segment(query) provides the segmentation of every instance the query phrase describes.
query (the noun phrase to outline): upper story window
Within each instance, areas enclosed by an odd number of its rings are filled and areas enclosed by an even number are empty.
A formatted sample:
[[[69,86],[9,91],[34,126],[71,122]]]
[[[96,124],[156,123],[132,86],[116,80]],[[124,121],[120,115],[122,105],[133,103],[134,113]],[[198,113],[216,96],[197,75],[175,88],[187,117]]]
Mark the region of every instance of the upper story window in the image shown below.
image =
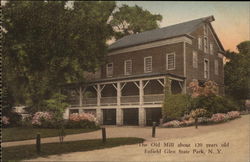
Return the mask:
[[[194,68],[198,68],[198,55],[196,51],[193,51],[193,66]]]
[[[218,76],[218,60],[214,60],[214,66],[215,72],[214,70],[216,76],[217,74]]]
[[[210,54],[214,54],[213,44],[211,42],[210,45]]]
[[[205,35],[204,37],[204,52],[207,53],[208,53],[208,39]]]
[[[202,38],[200,37],[198,37],[198,49],[202,50]]]
[[[170,53],[166,55],[166,60],[167,70],[171,70],[175,69],[175,53]]]
[[[106,66],[106,73],[107,77],[112,77],[113,73],[113,63],[108,63]]]
[[[144,71],[145,73],[152,72],[152,56],[148,56],[150,57],[145,57],[144,60]]]
[[[209,63],[208,59],[205,59],[204,62],[204,78],[207,79],[209,78]]]
[[[127,75],[131,75],[132,73],[132,60],[125,60],[124,65],[124,71],[125,69],[124,74]]]
[[[204,32],[204,36],[207,36],[208,34],[208,27],[206,23],[203,27]]]

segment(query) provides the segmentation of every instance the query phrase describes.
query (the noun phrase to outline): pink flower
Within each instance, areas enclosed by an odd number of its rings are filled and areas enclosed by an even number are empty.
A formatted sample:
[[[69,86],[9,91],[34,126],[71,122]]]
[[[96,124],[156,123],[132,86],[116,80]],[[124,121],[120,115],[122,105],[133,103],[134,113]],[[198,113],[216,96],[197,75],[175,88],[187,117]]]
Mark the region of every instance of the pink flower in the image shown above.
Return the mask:
[[[32,124],[35,125],[41,125],[42,124],[41,121],[44,120],[51,120],[52,118],[52,114],[48,112],[36,112],[33,117],[32,120]]]
[[[83,113],[77,114],[79,113],[72,113],[74,114],[70,114],[69,119],[69,120],[77,122],[84,120],[86,120],[97,123],[97,119],[96,118],[93,114],[89,113]]]
[[[229,119],[234,119],[240,117],[240,113],[237,111],[230,111],[232,112],[228,112],[227,115]]]
[[[9,122],[9,118],[5,116],[2,117],[3,124],[7,125],[11,122]]]

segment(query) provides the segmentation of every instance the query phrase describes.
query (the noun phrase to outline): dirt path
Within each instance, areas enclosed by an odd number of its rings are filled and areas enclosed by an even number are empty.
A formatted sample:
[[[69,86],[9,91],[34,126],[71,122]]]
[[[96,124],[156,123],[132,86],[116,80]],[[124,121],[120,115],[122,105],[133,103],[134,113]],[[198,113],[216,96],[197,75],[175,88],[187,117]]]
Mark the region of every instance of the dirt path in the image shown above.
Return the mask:
[[[107,126],[106,128],[107,136],[108,138],[119,137],[137,137],[146,139],[148,141],[155,141],[163,139],[182,138],[189,137],[206,134],[212,132],[221,133],[229,129],[237,128],[244,125],[247,126],[246,123],[250,123],[250,115],[245,115],[241,117],[243,118],[235,119],[235,120],[220,124],[205,126],[199,126],[198,130],[193,127],[175,128],[157,128],[156,133],[156,138],[152,138],[151,135],[152,128],[150,127],[142,127],[124,126],[120,127],[114,126]],[[79,134],[69,135],[65,137],[65,141],[70,141],[90,139],[96,139],[101,138],[101,130],[100,130],[92,132]],[[35,144],[35,140],[31,140],[18,141],[10,142],[6,142],[2,143],[2,147],[16,146],[19,145]],[[59,138],[57,137],[50,137],[46,138],[42,138],[41,143],[59,142]]]
[[[231,162],[248,162],[250,159],[250,143],[249,139],[250,125],[250,115],[245,115],[241,118],[222,124],[207,126],[200,126],[198,130],[191,127],[175,129],[157,129],[157,138],[151,138],[151,128],[125,127],[107,127],[108,137],[124,137],[131,136],[144,138],[147,140],[144,144],[149,145],[146,147],[139,147],[139,145],[129,145],[106,149],[83,152],[78,152],[60,155],[55,155],[44,158],[31,159],[34,161],[172,161],[180,162],[178,161],[197,162],[220,162],[224,161]],[[79,135],[73,135],[67,139],[70,141],[72,137],[76,138],[86,139],[100,137],[100,131],[95,132]],[[202,147],[204,154],[197,151],[193,152],[195,148],[194,143],[203,143]],[[190,144],[190,147],[177,147],[178,143]],[[164,143],[174,143],[174,147],[164,147]],[[182,150],[190,151],[189,153],[183,154],[179,153],[180,148]],[[160,147],[152,147],[153,143],[160,144]],[[208,149],[213,149],[213,154],[208,154]],[[229,144],[229,145],[225,147],[220,146],[225,142]],[[173,153],[166,153],[169,149],[177,152]],[[209,145],[214,147],[207,148],[206,144],[217,144],[215,145]],[[156,153],[148,153],[153,149]],[[219,149],[220,154],[214,154],[219,152],[216,150]],[[157,149],[162,151],[157,153]],[[147,153],[145,153],[146,149]]]

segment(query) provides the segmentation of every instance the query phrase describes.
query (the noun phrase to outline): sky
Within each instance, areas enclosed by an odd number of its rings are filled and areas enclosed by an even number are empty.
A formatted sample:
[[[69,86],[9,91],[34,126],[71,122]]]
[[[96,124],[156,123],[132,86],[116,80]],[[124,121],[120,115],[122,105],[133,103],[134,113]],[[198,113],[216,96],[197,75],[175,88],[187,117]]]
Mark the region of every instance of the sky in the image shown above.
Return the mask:
[[[226,2],[222,1],[218,2],[212,2],[207,1],[203,2],[187,1],[186,2],[182,1],[149,1],[117,1],[118,6],[125,4],[132,6],[137,5],[149,11],[154,14],[160,14],[164,17],[161,23],[160,22],[160,27],[164,27],[170,25],[179,23],[195,19],[212,15],[215,17],[215,21],[211,23],[213,27],[214,27],[215,31],[223,45],[226,50],[237,51],[236,46],[241,42],[246,40],[250,40],[250,2]]]

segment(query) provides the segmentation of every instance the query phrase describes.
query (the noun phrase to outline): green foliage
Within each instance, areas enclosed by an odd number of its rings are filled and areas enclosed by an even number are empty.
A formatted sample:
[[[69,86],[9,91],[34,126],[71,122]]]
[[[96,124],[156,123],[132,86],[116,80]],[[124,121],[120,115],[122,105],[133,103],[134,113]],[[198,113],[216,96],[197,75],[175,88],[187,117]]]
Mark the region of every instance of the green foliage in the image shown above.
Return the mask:
[[[69,105],[65,102],[66,98],[66,96],[59,93],[55,93],[52,97],[51,99],[45,101],[46,105],[46,111],[53,112],[53,118],[57,121],[59,121],[63,119],[63,114],[65,110]]]
[[[230,111],[239,110],[239,107],[237,103],[230,98],[221,96],[211,95],[209,96],[200,96],[196,98],[192,99],[192,109],[200,108],[201,107],[205,109],[211,113],[213,114],[218,113],[226,113]]]
[[[129,6],[125,4],[118,8],[120,10],[113,14],[113,18],[110,22],[110,23],[113,27],[115,31],[115,38],[118,39],[127,35],[138,33],[149,30],[154,29],[159,27],[158,22],[162,21],[162,17],[161,15],[153,14],[146,10],[144,10],[140,7],[136,5],[132,7]]]
[[[99,126],[95,124],[95,122],[90,121],[86,120],[76,121],[68,120],[65,126],[67,128],[72,128],[70,129],[75,128],[88,128],[92,129],[95,128],[99,128]]]
[[[3,7],[3,27],[5,32],[3,34],[3,72],[4,82],[14,95],[15,103],[20,103],[28,106],[32,106],[35,112],[44,106],[44,100],[50,99],[52,95],[60,89],[60,85],[67,83],[80,82],[85,80],[83,73],[84,71],[93,72],[98,69],[103,62],[107,51],[106,40],[110,38],[113,34],[112,27],[107,22],[115,6],[115,2],[75,2],[73,9],[65,8],[66,1],[9,1]]]
[[[9,118],[9,123],[11,123],[7,126],[11,127],[16,126],[20,126],[22,117],[21,115],[13,111],[13,96],[11,96],[11,93],[9,93],[8,89],[5,87],[4,86],[1,92],[2,98],[2,116],[4,116]]]
[[[188,111],[190,106],[191,101],[190,103],[190,99],[191,100],[190,96],[183,94],[177,94],[173,95],[166,95],[165,98],[164,103],[162,109],[163,116],[166,118],[164,119],[168,121],[172,120],[179,119],[185,114],[189,112]]]
[[[250,77],[249,79],[250,73],[250,41],[246,41],[241,43],[237,46],[239,52],[237,53],[229,51],[226,52],[226,56],[230,61],[226,63],[224,70],[225,76],[225,90],[226,94],[231,96],[238,100],[244,99],[248,99],[250,90],[249,87],[249,83]]]

